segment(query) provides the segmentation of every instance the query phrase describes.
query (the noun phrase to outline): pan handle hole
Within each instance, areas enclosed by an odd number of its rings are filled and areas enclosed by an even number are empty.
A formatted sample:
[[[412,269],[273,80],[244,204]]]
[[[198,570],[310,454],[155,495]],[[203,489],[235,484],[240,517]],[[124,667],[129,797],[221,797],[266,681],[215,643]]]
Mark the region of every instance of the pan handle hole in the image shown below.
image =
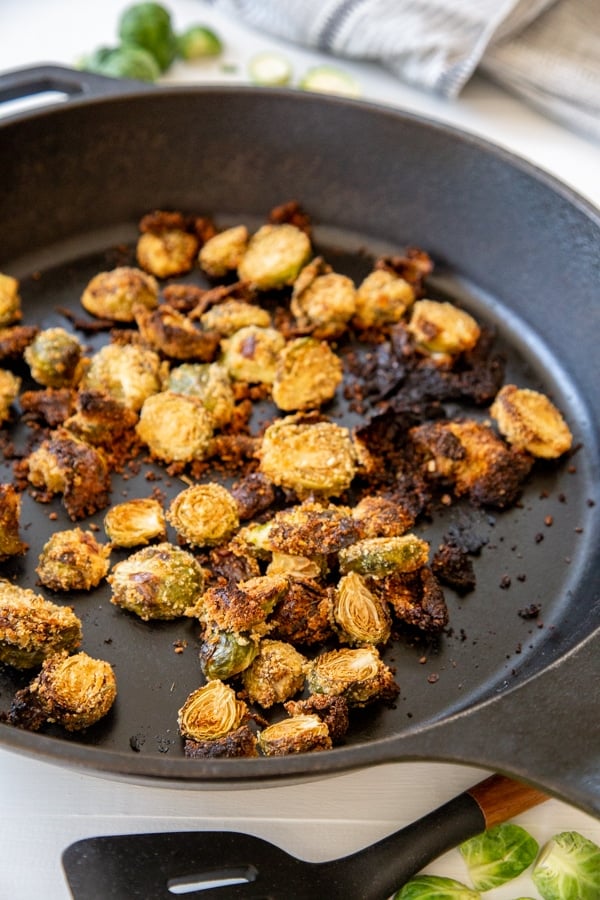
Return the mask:
[[[248,884],[256,880],[258,876],[258,871],[253,865],[245,866],[208,869],[200,873],[195,873],[170,879],[167,883],[168,892],[175,895],[184,895],[217,888],[223,888],[241,884]]]

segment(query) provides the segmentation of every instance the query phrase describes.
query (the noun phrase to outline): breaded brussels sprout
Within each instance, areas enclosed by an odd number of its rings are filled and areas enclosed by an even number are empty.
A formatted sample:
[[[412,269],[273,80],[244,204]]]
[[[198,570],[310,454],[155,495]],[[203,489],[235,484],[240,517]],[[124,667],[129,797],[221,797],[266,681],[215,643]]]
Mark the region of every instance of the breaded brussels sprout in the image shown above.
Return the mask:
[[[395,537],[365,538],[341,550],[339,554],[340,571],[345,574],[350,572],[377,577],[381,577],[396,572],[412,572],[427,564],[429,556],[429,543],[411,533]]]
[[[496,421],[500,432],[512,446],[519,450],[523,450],[538,458],[555,459],[569,451],[572,445],[572,434],[560,412],[545,394],[526,388],[518,388],[512,384],[506,384],[499,391],[490,409],[490,414]]]
[[[333,593],[331,589],[322,585],[312,577],[289,576],[288,588],[267,620],[270,635],[274,638],[303,646],[315,646],[323,643],[333,636]]]
[[[248,709],[245,703],[237,698],[234,690],[220,680],[212,679],[189,695],[178,713],[178,725],[181,736],[196,741],[217,740],[236,730],[242,725],[248,714]]]
[[[52,327],[39,332],[25,350],[23,356],[30,368],[31,374],[35,381],[47,387],[59,388],[76,385],[82,374],[83,347],[76,336],[59,327]]]
[[[48,657],[62,650],[73,651],[80,645],[82,637],[82,624],[71,608],[57,605],[36,594],[32,590],[19,587],[4,579],[0,579],[0,661],[20,669],[26,669],[38,666]]]
[[[190,545],[200,547],[213,546],[225,542],[230,539],[239,527],[239,521],[236,502],[228,490],[216,482],[193,485],[178,494],[171,503],[166,517],[181,539]]]
[[[134,443],[134,429],[138,419],[137,413],[123,405],[113,397],[100,391],[92,390],[81,390],[76,393],[75,401],[76,407],[73,414],[62,420],[63,428],[74,437],[86,443],[103,449],[111,454],[119,446],[126,450]],[[58,411],[59,397],[56,403],[53,407],[50,402],[46,408]]]
[[[356,645],[365,644],[379,645],[387,642],[391,633],[391,617],[387,606],[380,597],[370,591],[364,578],[356,572],[350,572],[342,577],[338,583],[333,606],[333,614],[338,635],[342,642]]]
[[[417,344],[430,352],[455,355],[473,348],[479,339],[481,333],[480,328],[475,319],[465,311],[448,302],[440,302],[427,299],[414,302],[408,328]]]
[[[109,569],[110,546],[99,544],[91,531],[84,531],[78,527],[70,530],[54,532],[43,546],[36,569],[41,585],[55,591],[86,591],[96,587],[107,574]]]
[[[307,659],[290,644],[282,641],[265,638],[261,641],[257,654],[249,667],[245,668],[242,673],[242,681],[249,700],[267,709],[278,703],[289,700],[303,689],[307,664]]]
[[[315,658],[310,665],[307,676],[307,684],[311,693],[345,697],[350,706],[364,706],[377,700],[390,701],[398,695],[399,688],[394,679],[393,674],[380,657],[378,651],[373,647],[362,647],[354,649],[346,648],[324,652]]]
[[[210,629],[204,634],[200,650],[200,660],[203,673],[207,679],[220,679],[225,680],[243,671],[252,663],[258,651],[259,638],[254,635],[216,629]]]
[[[414,525],[415,519],[414,513],[398,500],[381,495],[367,495],[361,499],[352,510],[352,515],[358,527],[360,538],[383,537],[401,536]]]
[[[21,384],[21,379],[8,370],[0,369],[0,426],[10,419],[12,405],[18,397]]]
[[[40,330],[37,326],[29,325],[13,325],[4,327],[0,326],[0,363],[17,363],[21,361],[25,350]]]
[[[209,362],[213,360],[217,351],[220,339],[219,333],[204,331],[196,328],[191,319],[167,304],[154,309],[136,307],[134,311],[135,320],[143,340],[153,349],[172,360],[183,360]]]
[[[224,230],[206,241],[199,252],[199,263],[204,272],[211,277],[217,278],[225,276],[228,272],[235,271],[246,251],[249,237],[247,226],[239,225]]]
[[[235,398],[228,372],[219,362],[202,364],[185,363],[172,369],[169,375],[167,389],[172,392],[197,397],[211,414],[215,428],[220,428],[229,423],[235,413]]]
[[[347,276],[330,271],[328,266],[324,266],[322,259],[318,258],[310,263],[301,273],[293,289],[290,308],[300,327],[311,329],[315,337],[326,339],[334,339],[343,333],[356,311],[356,289],[352,280]]]
[[[280,332],[270,327],[265,328],[254,325],[249,325],[239,330],[221,342],[222,352],[221,361],[233,380],[253,383],[272,384],[275,378],[279,355],[285,345],[285,340]]]
[[[209,450],[213,431],[213,418],[198,398],[168,391],[164,391],[148,397],[143,404],[136,430],[138,436],[149,448],[153,456],[166,462],[191,462],[192,460],[205,458]]]
[[[310,558],[308,557],[273,551],[271,559],[267,567],[266,574],[280,574],[299,579],[313,579],[318,578],[325,573],[327,567],[326,558],[322,556]]]
[[[299,714],[277,722],[267,727],[258,734],[258,745],[263,754],[267,756],[280,756],[331,749],[332,743],[327,725],[317,715]]]
[[[219,738],[211,739],[194,740],[187,738],[184,743],[184,756],[189,759],[242,758],[253,758],[258,756],[256,736],[247,725],[243,725]]]
[[[325,555],[335,553],[356,541],[360,536],[350,508],[329,503],[306,500],[300,504],[278,511],[269,522],[268,544],[272,550],[317,559]]]
[[[204,573],[199,563],[192,554],[167,542],[143,548],[115,565],[107,579],[112,589],[111,603],[137,615],[143,620],[168,620],[183,616],[187,608],[195,603],[204,588]]]
[[[210,308],[200,316],[200,322],[203,328],[212,331],[216,331],[224,337],[228,337],[243,328],[250,326],[255,326],[267,329],[271,324],[271,315],[266,309],[248,302],[234,299],[229,299]]]
[[[146,545],[155,540],[164,541],[167,535],[166,528],[166,518],[162,507],[159,501],[152,498],[135,498],[119,504],[113,505],[104,518],[104,529],[112,545],[124,548]]]
[[[86,390],[93,390],[106,393],[127,408],[137,412],[149,396],[162,390],[163,382],[167,372],[167,364],[162,362],[158,354],[152,350],[131,344],[107,344],[92,356],[89,367],[82,380],[81,387]]]
[[[290,223],[264,225],[252,236],[238,266],[238,274],[239,278],[259,290],[268,290],[277,289],[292,285],[298,274],[310,257],[312,250],[310,240],[306,233]]]
[[[71,656],[64,652],[53,655],[45,660],[40,672],[30,685],[28,689],[31,700],[49,723],[56,723],[71,732],[84,730],[97,722],[106,715],[114,704],[117,694],[117,684],[113,669],[107,661],[90,657],[86,652],[80,652]]]
[[[136,253],[138,264],[142,269],[158,278],[164,279],[171,276],[184,274],[192,269],[199,249],[199,241],[197,236],[179,227],[166,227],[153,231],[147,231],[141,234],[137,242]]]
[[[90,314],[99,318],[128,323],[134,321],[134,307],[153,309],[158,306],[158,283],[154,277],[134,267],[122,266],[109,271],[101,272],[94,276],[86,286],[81,297],[81,304]]]
[[[29,546],[20,539],[19,529],[21,505],[21,495],[12,484],[1,483],[0,488],[0,563],[14,556],[24,554]]]
[[[331,739],[333,743],[339,742],[344,738],[349,726],[348,704],[345,698],[341,696],[329,696],[322,694],[313,694],[305,699],[293,700],[284,703],[284,707],[290,716],[296,716],[305,714],[318,716],[327,726]]]
[[[211,586],[198,599],[195,603],[190,603],[184,614],[197,618],[203,623],[220,630],[241,633],[251,633],[258,628],[260,630],[266,619],[288,588],[288,579],[283,576],[257,576],[238,583]]]
[[[368,580],[369,588],[392,608],[397,619],[422,631],[430,633],[440,633],[448,623],[448,610],[443,591],[439,582],[429,566],[424,566],[415,572],[391,574],[382,578],[373,578]]]
[[[16,278],[0,272],[0,327],[8,326],[20,320],[22,315],[21,310],[21,300],[19,292],[19,282]]]
[[[356,309],[353,319],[353,324],[360,329],[375,328],[396,323],[402,319],[405,313],[415,300],[415,290],[409,282],[390,271],[382,269],[376,269],[368,275],[357,288],[356,297]]]
[[[290,411],[316,409],[333,398],[343,376],[343,368],[341,360],[324,341],[318,341],[310,337],[294,339],[282,349],[278,358],[272,389],[272,399],[282,411]]]
[[[355,449],[348,429],[331,422],[304,422],[295,416],[288,416],[271,424],[265,431],[260,452],[260,469],[274,484],[294,491],[301,500],[313,494],[324,497],[337,497],[349,487],[355,475],[357,466]]]

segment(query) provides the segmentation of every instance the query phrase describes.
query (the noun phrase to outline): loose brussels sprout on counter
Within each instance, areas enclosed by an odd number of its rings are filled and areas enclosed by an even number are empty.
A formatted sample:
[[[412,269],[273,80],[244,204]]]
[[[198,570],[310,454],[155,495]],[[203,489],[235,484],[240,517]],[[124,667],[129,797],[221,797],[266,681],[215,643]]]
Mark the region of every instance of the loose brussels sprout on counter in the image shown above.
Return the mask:
[[[289,223],[264,225],[250,238],[247,248],[241,259],[237,269],[240,280],[247,282],[253,287],[263,291],[283,288],[293,284],[300,271],[310,258],[312,250],[310,239],[304,231]]]
[[[485,892],[493,889],[517,877],[531,865],[538,853],[539,847],[537,841],[522,827],[513,823],[504,823],[487,830],[460,845],[459,850],[467,866],[472,884],[478,891]]]
[[[471,889],[457,880],[441,876],[431,875],[419,875],[412,879],[399,891],[394,894],[392,900],[482,900],[479,892]]]
[[[225,542],[230,539],[239,527],[239,521],[236,502],[228,490],[216,482],[193,485],[178,494],[172,501],[167,513],[167,518],[181,539],[192,546],[200,547],[213,546]]]
[[[221,342],[222,350],[221,362],[233,380],[254,383],[272,384],[275,379],[279,355],[285,345],[285,340],[279,331],[269,327],[261,327],[254,325],[249,325],[237,331],[232,335]]]
[[[341,573],[356,572],[360,574],[381,577],[397,572],[413,572],[427,564],[429,556],[429,543],[411,533],[396,537],[367,538],[359,541],[341,550],[339,555],[340,569]]]
[[[301,714],[295,715],[271,725],[260,732],[258,736],[258,745],[263,754],[267,756],[279,756],[330,749],[332,744],[327,725],[316,715]]]
[[[480,328],[475,319],[465,311],[448,302],[440,302],[427,299],[414,302],[408,329],[417,344],[429,352],[453,355],[472,349],[479,339],[481,333]]]
[[[99,544],[91,531],[84,531],[79,528],[54,532],[43,546],[36,570],[41,584],[53,591],[86,591],[96,587],[108,573],[109,567],[110,546]]]
[[[119,37],[123,45],[141,47],[151,54],[161,71],[165,71],[171,64],[175,58],[177,50],[177,41],[168,9],[164,6],[155,2],[142,2],[131,5],[124,10],[119,20],[118,31]]]
[[[8,370],[0,369],[0,426],[5,422],[9,420],[11,415],[11,407],[18,397],[21,384],[21,379]]]
[[[82,70],[114,78],[126,78],[151,83],[156,81],[160,75],[160,69],[153,55],[140,46],[130,45],[123,45],[115,47],[100,47],[92,53],[84,56],[79,65]]]
[[[338,584],[333,609],[336,629],[342,642],[352,644],[386,644],[391,633],[391,617],[386,605],[380,597],[370,591],[363,577],[354,571],[342,577]]]
[[[212,29],[202,25],[191,25],[182,33],[177,36],[177,47],[178,55],[183,59],[189,61],[193,61],[210,57],[217,56],[223,51],[223,45],[219,37]]]
[[[310,263],[301,273],[293,288],[290,308],[300,327],[310,328],[315,337],[331,340],[341,335],[354,315],[356,308],[356,289],[353,281],[347,276],[330,271],[320,257]]]
[[[490,410],[491,416],[496,420],[499,431],[515,449],[522,450],[540,458],[549,459],[558,458],[571,449],[573,439],[571,432],[559,411],[546,395],[534,390],[523,388],[519,389],[515,385],[507,384],[498,392]]]
[[[166,462],[187,462],[205,458],[209,450],[213,433],[213,420],[211,415],[198,398],[169,391],[164,391],[148,397],[143,404],[136,429],[138,436],[149,448],[153,456]]]
[[[19,587],[4,579],[0,579],[0,661],[20,669],[28,669],[40,665],[45,659],[62,650],[72,651],[79,647],[82,637],[82,624],[71,608],[59,606],[36,594],[32,590]]]
[[[532,873],[532,879],[537,889],[545,900],[596,900],[600,895],[600,847],[590,840],[577,832],[567,831],[556,835],[543,847]]]
[[[143,548],[115,565],[107,579],[112,589],[111,603],[137,615],[144,621],[174,619],[184,615],[187,608],[194,604],[204,588],[204,572],[192,554],[167,542]]]
[[[248,715],[248,709],[245,703],[237,698],[234,690],[219,680],[209,680],[206,684],[192,692],[178,712],[178,725],[181,736],[196,741],[218,740],[240,727]]]
[[[21,319],[21,300],[19,292],[19,282],[16,278],[0,272],[0,327],[4,327],[13,324]]]
[[[327,343],[318,341],[313,338],[305,337],[291,341],[282,349],[279,355],[272,390],[273,401],[282,411],[291,411],[316,409],[333,398],[343,376],[343,368],[341,360],[331,349]]]
[[[151,498],[135,498],[110,507],[104,518],[104,529],[112,545],[124,548],[146,545],[155,540],[164,541],[166,537],[166,520],[164,511],[159,501]]]
[[[242,634],[232,631],[226,631],[212,628],[207,630],[203,637],[200,652],[200,660],[203,673],[207,679],[220,679],[225,680],[243,671],[252,663],[258,651],[259,637],[251,634]]]
[[[260,643],[257,654],[251,664],[242,671],[242,681],[246,692],[250,701],[258,704],[266,710],[274,705],[289,700],[304,688],[308,660],[289,643],[282,641],[265,638]]]
[[[404,279],[387,270],[377,269],[366,276],[357,289],[356,296],[356,308],[352,323],[359,329],[375,328],[396,323],[402,319],[405,313],[413,303],[415,299],[415,291],[411,284]]]
[[[86,390],[93,390],[105,393],[129,409],[138,412],[148,397],[162,390],[163,382],[167,372],[167,367],[155,351],[132,344],[109,344],[104,346],[91,357],[90,364],[82,380],[81,387]]]
[[[271,316],[269,312],[261,307],[248,302],[234,299],[229,299],[212,307],[200,316],[200,323],[205,329],[216,331],[224,337],[230,337],[241,329],[253,326],[260,328],[269,328],[271,324]]]
[[[235,398],[228,372],[220,363],[184,363],[171,369],[168,379],[167,387],[169,391],[198,398],[206,410],[211,414],[215,428],[220,428],[229,423],[233,417],[235,410]]]
[[[350,706],[364,706],[377,700],[392,701],[398,694],[399,688],[394,679],[393,673],[383,661],[374,647],[363,647],[354,649],[343,649],[327,651],[317,656],[308,667],[307,684],[311,693],[345,697]]]
[[[246,251],[248,243],[248,229],[243,225],[229,228],[215,235],[204,243],[199,253],[199,264],[209,277],[219,278],[237,269]]]
[[[21,504],[21,495],[12,484],[0,484],[0,563],[14,556],[20,555],[26,552],[28,545],[21,540],[19,531]]]
[[[78,382],[82,374],[83,348],[76,336],[59,327],[53,327],[39,332],[25,350],[24,358],[30,368],[32,377],[41,385],[56,388],[73,386]]]
[[[147,309],[154,309],[158,304],[158,283],[154,277],[136,268],[123,266],[112,270],[99,273],[90,280],[81,296],[81,304],[92,316],[117,322],[129,323],[134,321],[134,309],[137,305]]]

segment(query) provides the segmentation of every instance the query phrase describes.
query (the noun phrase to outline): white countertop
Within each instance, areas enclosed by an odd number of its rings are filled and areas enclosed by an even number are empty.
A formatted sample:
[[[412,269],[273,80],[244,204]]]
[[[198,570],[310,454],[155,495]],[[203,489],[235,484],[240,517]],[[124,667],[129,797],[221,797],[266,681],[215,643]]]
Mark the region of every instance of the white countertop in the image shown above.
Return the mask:
[[[0,793],[3,813],[0,824],[0,899],[28,900],[41,895],[47,900],[66,900],[70,896],[60,866],[60,853],[72,840],[91,835],[177,829],[242,830],[271,840],[297,855],[313,860],[333,858],[361,848],[425,813],[488,774],[474,768],[438,763],[403,763],[386,765],[317,782],[274,788],[230,791],[174,790],[133,785],[79,773],[0,749]],[[336,65],[355,75],[364,97],[452,124],[486,138],[533,162],[600,206],[600,146],[539,115],[482,78],[474,78],[458,101],[449,102],[409,88],[374,65],[338,61]],[[117,16],[128,4],[122,0],[87,2],[83,0],[0,0],[1,70],[49,62],[72,66],[81,55],[100,45],[115,43]],[[221,61],[173,66],[168,81],[241,83],[246,80],[246,62],[259,50],[280,48],[292,62],[297,76],[325,57],[263,36],[219,15],[199,0],[168,0],[178,29],[197,21],[214,26],[227,46]],[[541,843],[559,831],[575,829],[600,844],[600,821],[555,799],[515,819]],[[539,897],[528,878],[524,877],[485,895],[490,900],[511,900],[520,894]],[[452,852],[427,868],[429,872],[466,880],[466,871],[458,852]],[[222,61],[237,66],[237,72],[223,72]]]

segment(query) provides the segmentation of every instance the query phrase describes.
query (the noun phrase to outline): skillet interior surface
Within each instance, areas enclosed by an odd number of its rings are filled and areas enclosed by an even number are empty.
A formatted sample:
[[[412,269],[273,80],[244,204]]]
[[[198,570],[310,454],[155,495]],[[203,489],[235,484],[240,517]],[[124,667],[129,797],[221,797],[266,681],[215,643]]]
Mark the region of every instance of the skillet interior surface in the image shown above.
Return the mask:
[[[0,140],[1,216],[12,225],[4,232],[0,269],[20,278],[26,323],[66,325],[59,306],[78,311],[81,289],[94,274],[130,259],[139,215],[157,207],[212,215],[220,226],[242,222],[256,228],[274,205],[295,197],[314,218],[316,246],[335,268],[357,278],[366,272],[370,256],[418,245],[430,252],[436,263],[428,294],[453,299],[498,330],[498,347],[508,356],[507,380],[545,390],[565,413],[580,449],[557,465],[537,465],[518,507],[498,514],[457,503],[417,529],[435,547],[442,535],[458,525],[481,537],[476,591],[462,599],[447,589],[451,628],[436,639],[406,634],[385,653],[402,688],[396,707],[359,710],[344,747],[318,758],[255,761],[257,776],[307,774],[339,768],[369,761],[369,749],[423,729],[502,694],[550,666],[598,628],[598,431],[597,286],[598,223],[593,211],[549,180],[500,152],[431,124],[360,104],[267,92],[173,90],[106,101],[80,102],[5,125]],[[199,765],[183,759],[175,716],[187,694],[201,683],[196,629],[191,621],[146,624],[112,607],[106,586],[91,594],[53,597],[75,608],[83,623],[85,651],[113,662],[119,685],[118,704],[104,721],[75,738],[57,730],[15,738],[27,749],[110,770],[137,777],[161,775],[186,782],[253,778],[252,761],[212,761]],[[30,546],[27,556],[5,563],[1,574],[37,590],[36,557],[50,532],[72,526],[58,501],[42,507],[25,494],[22,514],[23,536]],[[148,496],[148,464],[136,480],[114,479],[113,498]],[[0,705],[6,710],[14,691],[29,679],[4,666],[0,671]],[[355,423],[341,398],[327,412],[347,424]],[[160,488],[171,497],[184,485],[160,473]],[[572,690],[583,691],[594,673],[586,671]],[[541,612],[535,620],[522,614],[533,603]],[[2,464],[1,480],[11,479],[10,463]],[[2,727],[4,741],[14,743],[13,730]],[[203,282],[199,273],[172,280]],[[187,641],[184,653],[174,652],[174,641]],[[402,741],[394,743],[393,758],[402,757]],[[548,731],[548,753],[556,738]]]

